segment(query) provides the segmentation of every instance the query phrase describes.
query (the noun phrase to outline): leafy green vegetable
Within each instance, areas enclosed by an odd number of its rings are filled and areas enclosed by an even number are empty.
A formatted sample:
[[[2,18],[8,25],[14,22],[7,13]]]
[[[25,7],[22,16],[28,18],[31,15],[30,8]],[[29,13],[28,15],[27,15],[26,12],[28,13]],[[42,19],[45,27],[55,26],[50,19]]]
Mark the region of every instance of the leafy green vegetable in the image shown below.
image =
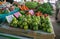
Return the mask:
[[[25,11],[21,11],[19,12],[23,15],[25,15]]]
[[[47,14],[52,15],[52,13],[53,9],[51,4],[49,3],[43,3],[45,4],[41,4],[38,8],[37,11],[41,11],[43,14]]]
[[[38,6],[38,2],[26,2],[25,4],[28,8],[33,9],[37,7]]]

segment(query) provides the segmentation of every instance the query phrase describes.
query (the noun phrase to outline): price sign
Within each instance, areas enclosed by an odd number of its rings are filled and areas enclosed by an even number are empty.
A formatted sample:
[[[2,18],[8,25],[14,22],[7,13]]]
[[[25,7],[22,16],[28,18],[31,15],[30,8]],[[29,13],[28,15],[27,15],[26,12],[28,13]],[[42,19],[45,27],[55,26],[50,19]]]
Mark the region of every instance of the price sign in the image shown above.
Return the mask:
[[[10,16],[6,16],[6,19],[8,23],[12,23],[11,22],[14,17],[13,15],[8,15]]]
[[[15,14],[14,12],[14,16],[17,18],[22,15],[19,13],[21,12],[16,12]]]

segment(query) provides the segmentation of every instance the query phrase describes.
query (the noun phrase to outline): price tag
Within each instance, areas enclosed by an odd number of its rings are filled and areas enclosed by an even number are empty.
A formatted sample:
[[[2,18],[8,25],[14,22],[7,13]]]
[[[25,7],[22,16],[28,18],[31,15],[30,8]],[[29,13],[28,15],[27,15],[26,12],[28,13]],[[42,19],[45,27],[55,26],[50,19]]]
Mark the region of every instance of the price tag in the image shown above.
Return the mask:
[[[10,16],[6,16],[6,19],[8,23],[12,23],[11,22],[14,17],[13,15],[8,15]]]
[[[32,15],[34,15],[34,11],[33,10],[29,10],[29,13]]]
[[[21,12],[16,12],[18,13],[14,13],[14,15],[17,19],[19,16],[23,16],[19,13]]]

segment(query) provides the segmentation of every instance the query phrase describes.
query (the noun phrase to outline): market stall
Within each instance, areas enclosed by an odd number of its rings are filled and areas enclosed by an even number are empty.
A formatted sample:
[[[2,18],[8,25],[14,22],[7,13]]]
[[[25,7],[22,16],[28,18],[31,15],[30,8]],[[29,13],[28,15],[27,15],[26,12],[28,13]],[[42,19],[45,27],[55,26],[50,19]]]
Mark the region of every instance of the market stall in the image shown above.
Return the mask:
[[[5,24],[0,27],[0,32],[9,33],[7,34],[12,34],[20,36],[24,36],[29,37],[36,39],[54,39],[55,37],[54,31],[52,26],[51,24],[51,28],[52,32],[50,33],[39,30],[38,31],[28,30],[27,30],[16,28],[9,27],[7,24]]]
[[[37,2],[32,1],[34,2],[28,2],[30,1],[23,3],[19,2],[15,2],[12,4],[9,3],[9,6],[8,3],[4,4],[1,2],[0,5],[1,5],[0,10],[0,32],[5,33],[11,34],[24,36],[31,37],[35,39],[54,39],[55,37],[55,36],[52,24],[50,19],[50,15],[54,14],[52,13],[52,9],[53,11],[51,4],[49,3],[45,3],[41,4]],[[3,7],[4,6],[6,7]]]

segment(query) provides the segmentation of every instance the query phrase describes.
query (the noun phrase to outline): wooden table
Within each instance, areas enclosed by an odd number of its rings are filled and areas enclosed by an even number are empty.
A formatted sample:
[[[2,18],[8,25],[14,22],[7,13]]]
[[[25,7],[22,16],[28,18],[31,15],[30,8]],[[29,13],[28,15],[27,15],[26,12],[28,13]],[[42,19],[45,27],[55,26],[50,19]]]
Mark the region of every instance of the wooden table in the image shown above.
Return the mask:
[[[35,39],[54,39],[55,38],[55,34],[51,23],[52,32],[50,33],[45,32],[41,31],[42,30],[36,31],[28,30],[26,31],[22,29],[9,27],[7,24],[2,24],[4,25],[0,26],[0,32],[11,34],[16,35],[20,36],[18,35],[22,36],[26,36],[31,37]],[[50,20],[50,22],[51,22],[51,21]]]

